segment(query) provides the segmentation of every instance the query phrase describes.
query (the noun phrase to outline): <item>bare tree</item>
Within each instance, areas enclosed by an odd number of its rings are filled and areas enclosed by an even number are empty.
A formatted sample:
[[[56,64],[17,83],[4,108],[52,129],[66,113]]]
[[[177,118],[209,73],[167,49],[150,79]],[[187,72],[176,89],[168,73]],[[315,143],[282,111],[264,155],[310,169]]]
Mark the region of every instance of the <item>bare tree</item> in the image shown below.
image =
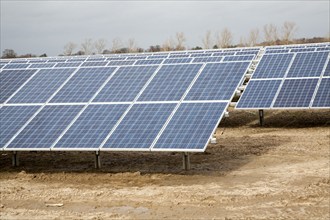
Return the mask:
[[[112,53],[115,53],[119,51],[122,46],[122,42],[120,38],[114,38],[112,41],[112,47],[111,49]]]
[[[184,43],[186,40],[186,39],[183,32],[177,32],[176,35],[176,39],[177,43],[176,46],[176,50],[185,50]]]
[[[241,36],[239,41],[239,45],[240,47],[244,47],[247,46],[246,39],[245,38]]]
[[[94,46],[96,50],[96,53],[99,54],[103,53],[103,52],[106,48],[106,40],[103,38],[101,38],[94,42]]]
[[[219,34],[219,31],[216,35],[216,44],[218,48],[227,48],[231,46],[229,45],[232,45],[233,36],[231,32],[228,28],[224,28]]]
[[[257,42],[258,44],[259,36],[259,32],[258,28],[257,28],[250,30],[249,39],[248,37],[247,45],[250,46],[256,46]]]
[[[263,26],[264,33],[264,37],[265,41],[269,44],[275,44],[278,39],[278,31],[276,26],[272,24],[267,24]]]
[[[68,42],[64,47],[64,52],[62,53],[66,56],[70,56],[75,52],[73,51],[77,48],[77,44],[76,44],[72,42]]]
[[[89,55],[93,53],[93,48],[94,50],[93,46],[94,48],[93,42],[91,38],[87,38],[89,39],[85,39],[85,41],[81,44],[81,48],[85,55]]]
[[[2,57],[0,57],[5,59],[8,58],[16,58],[17,56],[16,52],[12,49],[5,49],[3,52]]]
[[[282,40],[287,44],[292,40],[295,33],[296,33],[297,29],[296,23],[287,21],[283,23],[282,30]]]
[[[213,43],[212,38],[212,34],[210,30],[208,30],[205,35],[205,36],[202,40],[204,48],[205,49],[210,49],[212,47]]]
[[[136,52],[137,50],[137,44],[134,38],[130,38],[129,40],[128,38],[128,42],[127,46],[129,53]]]
[[[173,39],[171,38],[168,39],[163,43],[162,48],[163,51],[172,51],[174,50],[174,46],[175,44]]]

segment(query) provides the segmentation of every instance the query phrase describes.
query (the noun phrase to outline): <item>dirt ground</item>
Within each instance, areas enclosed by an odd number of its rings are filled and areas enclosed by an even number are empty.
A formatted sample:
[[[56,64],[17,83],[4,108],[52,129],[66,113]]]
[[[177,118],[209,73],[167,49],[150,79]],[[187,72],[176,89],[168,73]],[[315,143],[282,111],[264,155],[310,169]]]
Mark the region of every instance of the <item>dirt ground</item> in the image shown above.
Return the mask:
[[[265,126],[260,128],[256,111],[236,111],[230,112],[230,117],[223,120],[217,131],[218,144],[210,144],[205,153],[191,153],[191,171],[182,171],[182,155],[178,153],[160,153],[116,152],[102,153],[102,168],[98,170],[94,169],[94,154],[90,152],[24,152],[20,154],[20,166],[16,168],[11,167],[11,152],[0,152],[0,219],[178,219],[326,219],[330,219],[330,110],[304,111],[265,111]]]

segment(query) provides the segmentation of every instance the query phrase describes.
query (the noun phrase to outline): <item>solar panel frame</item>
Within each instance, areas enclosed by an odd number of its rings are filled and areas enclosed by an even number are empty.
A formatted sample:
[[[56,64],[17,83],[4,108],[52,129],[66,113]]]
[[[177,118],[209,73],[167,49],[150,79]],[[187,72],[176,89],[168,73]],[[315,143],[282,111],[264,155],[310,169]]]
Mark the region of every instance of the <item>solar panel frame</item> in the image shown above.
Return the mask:
[[[312,102],[310,106],[313,109],[322,109],[326,108],[326,109],[330,108],[330,77],[324,77],[320,79],[319,85],[318,85],[313,98],[312,97]]]

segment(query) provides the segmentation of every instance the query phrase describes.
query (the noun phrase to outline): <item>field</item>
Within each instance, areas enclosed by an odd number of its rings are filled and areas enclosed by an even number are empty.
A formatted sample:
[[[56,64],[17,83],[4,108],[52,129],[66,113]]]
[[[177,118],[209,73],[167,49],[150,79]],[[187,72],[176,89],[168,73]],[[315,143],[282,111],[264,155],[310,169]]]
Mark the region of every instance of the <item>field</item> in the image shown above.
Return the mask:
[[[116,152],[102,153],[102,168],[98,170],[94,169],[94,154],[90,152],[24,152],[20,154],[20,166],[16,168],[11,167],[11,152],[1,152],[0,167],[0,219],[169,219],[252,219],[256,218],[273,219],[289,218],[294,219],[330,219],[330,110],[309,111],[265,111],[265,127],[258,126],[258,116],[256,111],[232,111],[229,118],[224,119],[217,131],[218,144],[210,144],[205,153],[191,153],[191,171],[182,171],[182,155],[178,153],[158,153]]]

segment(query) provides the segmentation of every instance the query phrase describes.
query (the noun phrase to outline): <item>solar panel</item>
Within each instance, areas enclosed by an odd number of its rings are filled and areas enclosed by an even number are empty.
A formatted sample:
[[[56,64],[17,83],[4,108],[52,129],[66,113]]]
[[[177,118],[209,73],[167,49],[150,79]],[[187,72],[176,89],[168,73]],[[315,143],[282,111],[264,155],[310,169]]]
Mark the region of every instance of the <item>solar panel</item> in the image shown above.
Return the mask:
[[[32,70],[5,70],[1,71],[0,76],[0,92],[1,90],[0,97],[0,103],[4,103],[9,97],[13,95],[15,91],[17,91],[34,73],[38,70],[34,70],[30,69]]]
[[[325,70],[323,76],[330,76],[330,59],[328,62]]]
[[[13,60],[9,63],[14,64],[27,64],[28,62],[28,60],[19,60],[21,59],[17,60],[15,59]]]
[[[253,60],[255,56],[253,55],[245,55],[239,56],[235,55],[237,56],[225,56],[223,60],[224,61],[248,61]]]
[[[137,101],[178,101],[180,100],[190,84],[201,68],[203,64],[194,64],[192,65],[188,64],[182,64],[178,65],[165,65],[160,68],[156,75],[152,80],[143,92]]]
[[[246,51],[236,52],[235,56],[236,55],[249,55],[249,54],[253,55],[257,55],[259,52],[259,50],[255,50],[253,51]]]
[[[206,147],[210,137],[215,130],[220,121],[222,115],[227,106],[228,102],[221,102],[219,103],[182,103],[169,122],[156,143],[153,147],[151,151],[162,151],[166,150],[177,151],[204,151]]]
[[[297,53],[292,65],[287,75],[287,77],[319,77],[321,74],[327,60],[327,58],[329,54],[328,52],[309,52],[307,53]]]
[[[214,62],[219,62],[221,61],[223,57],[219,56],[221,57],[201,57],[193,58],[195,59],[191,62],[195,63],[199,63]]]
[[[168,55],[151,55],[150,57],[149,55],[147,59],[164,59],[168,57]]]
[[[309,107],[311,101],[316,87],[318,82],[318,78],[312,79],[308,79],[304,78],[306,79],[286,79],[284,82],[276,99],[273,107],[278,108],[297,108],[302,107],[306,108]]]
[[[283,78],[288,69],[294,55],[292,54],[265,54],[260,61],[254,73],[253,72],[253,77],[254,79],[259,78]]]
[[[132,65],[137,61],[133,60],[130,60],[126,61],[127,60],[123,61],[110,61],[108,65],[109,66],[119,66]]]
[[[68,62],[64,63],[66,62],[60,62],[62,63],[57,63],[55,67],[78,67],[83,63],[81,62]]]
[[[87,62],[83,62],[81,66],[86,67],[91,67],[102,66],[102,67],[107,65],[108,63],[108,61],[91,61]]]
[[[14,63],[10,63],[6,65],[3,69],[25,69],[31,65],[32,64],[28,64]]]
[[[266,50],[265,54],[266,53],[267,54],[282,53],[287,53],[291,50],[287,49],[269,49],[271,50]]]
[[[0,133],[0,148],[4,147],[5,145],[19,130],[32,116],[40,107],[41,106],[3,106],[0,110],[0,116],[1,114],[0,121],[1,126]]]
[[[148,150],[164,124],[175,108],[176,104],[153,104],[136,104],[131,108],[127,114],[114,131],[110,136],[110,137],[101,149],[141,149]]]
[[[141,60],[146,59],[147,56],[135,56],[133,57],[127,57],[127,60],[140,60],[143,59]]]
[[[148,59],[146,60],[137,60],[135,64],[136,65],[146,65],[157,64],[161,64],[163,61],[163,59]]]
[[[206,65],[198,78],[186,96],[185,100],[227,100],[231,99],[238,85],[240,84],[247,69],[251,62],[231,62],[229,63],[210,63]]]
[[[41,64],[46,62],[49,60],[28,60],[28,63],[35,64]]]
[[[59,91],[51,100],[50,102],[55,103],[71,103],[84,102],[88,102],[98,90],[101,86],[110,76],[116,69],[112,67],[99,67],[97,68],[80,68],[68,82]]]
[[[62,59],[58,58],[56,59],[52,59],[48,60],[48,63],[52,63],[55,62],[56,63],[61,62],[65,62],[68,60],[66,59]]]
[[[235,55],[235,52],[217,52],[213,53],[213,56],[226,56]]]
[[[34,63],[30,65],[29,68],[50,68],[54,67],[55,63]]]
[[[74,71],[74,69],[42,69],[9,100],[8,103],[43,103],[47,101],[51,96],[68,78]]]
[[[96,102],[132,102],[159,66],[128,66],[126,67],[122,67],[118,69],[118,70],[110,80],[98,94],[93,101]]]
[[[275,96],[281,84],[282,80],[250,80],[247,87],[244,91],[237,104],[236,108],[243,109],[243,108],[247,109],[252,108],[254,109],[257,108],[261,109],[270,108],[274,99]]]
[[[126,59],[126,57],[109,57],[105,60],[112,61],[122,61]]]
[[[323,48],[317,48],[317,51],[330,51],[330,47],[325,47]]]
[[[193,53],[195,54],[191,54],[190,57],[208,57],[212,55],[212,54],[205,53],[207,54],[201,53]]]
[[[295,49],[291,49],[290,52],[310,52],[315,51],[315,48],[298,48],[300,49],[297,48]]]
[[[312,107],[330,107],[330,78],[322,78],[321,82],[318,89],[312,105]]]
[[[57,143],[53,149],[94,149],[99,147],[103,141],[107,136],[128,107],[130,105],[123,105],[120,104],[116,105],[89,105],[83,112],[75,122],[66,132],[63,136]]]
[[[5,149],[10,149],[15,150],[16,148],[21,149],[25,149],[32,150],[30,149],[46,150],[50,150],[51,145],[59,136],[83,107],[84,106],[72,105],[74,106],[61,105],[57,106],[45,106],[32,120],[17,136]]]
[[[171,64],[186,63],[190,63],[192,60],[192,58],[177,58],[179,59],[174,58],[172,59],[165,59],[163,63],[166,64]]]

